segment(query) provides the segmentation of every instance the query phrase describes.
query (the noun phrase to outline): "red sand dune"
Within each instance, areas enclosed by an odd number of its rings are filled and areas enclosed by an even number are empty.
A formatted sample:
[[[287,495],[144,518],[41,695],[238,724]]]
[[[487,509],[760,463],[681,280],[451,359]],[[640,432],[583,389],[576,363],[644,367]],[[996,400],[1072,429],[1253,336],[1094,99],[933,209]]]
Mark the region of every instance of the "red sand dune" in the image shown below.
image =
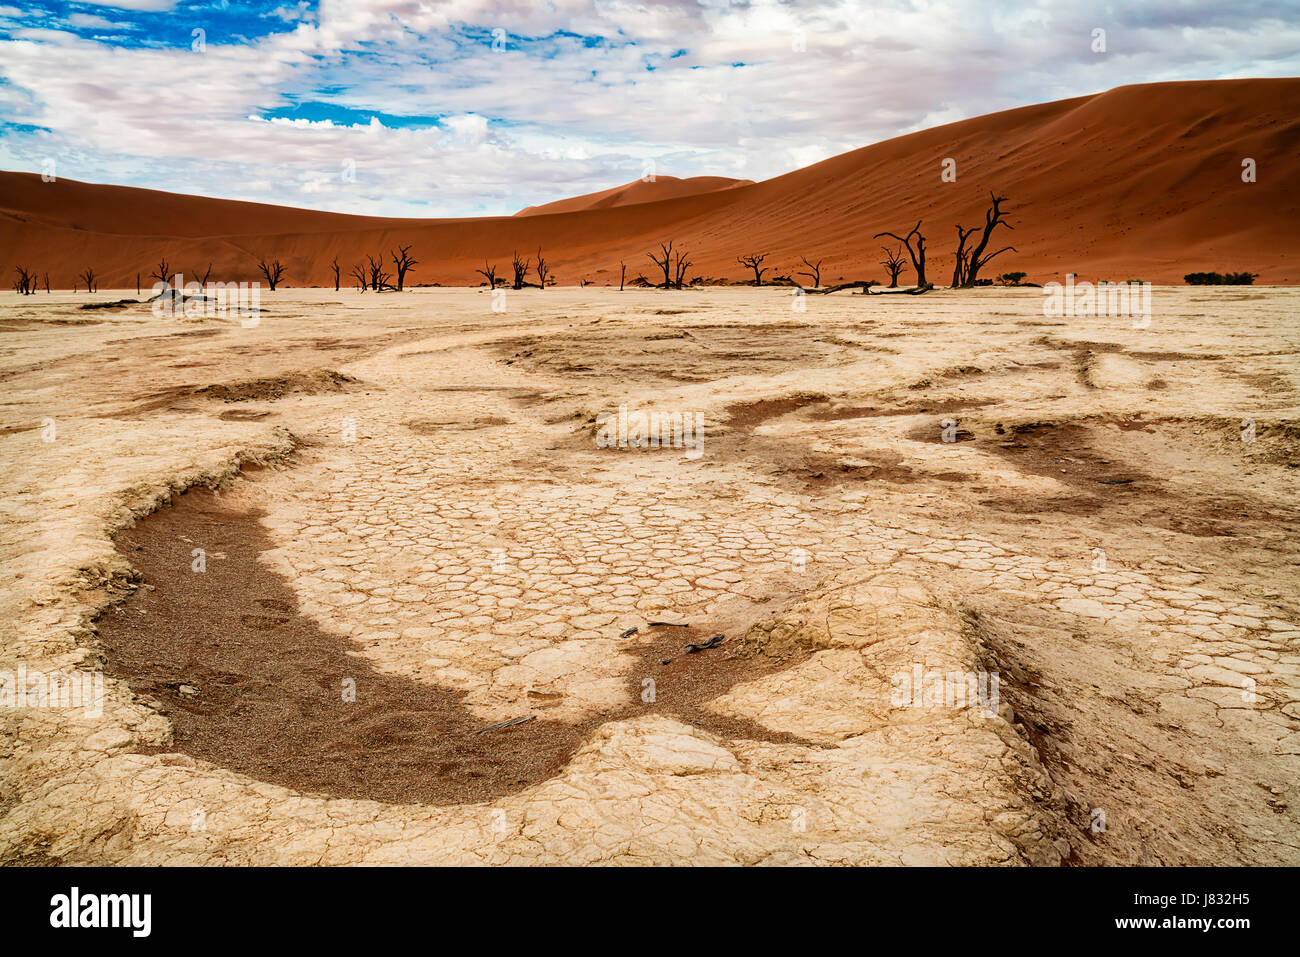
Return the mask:
[[[518,212],[515,216],[527,216],[619,207],[701,194],[746,185],[753,185],[753,181],[713,176],[700,176],[683,179],[669,176],[657,176],[651,181],[640,180],[606,190],[526,208]]]
[[[485,256],[506,272],[513,248],[532,256],[540,245],[560,284],[618,282],[619,259],[627,261],[629,277],[655,274],[646,252],[668,238],[689,249],[695,275],[741,280],[748,274],[735,257],[765,251],[775,274],[791,274],[801,255],[823,260],[823,280],[884,278],[877,231],[904,232],[923,218],[931,280],[944,285],[951,276],[956,224],[982,224],[989,189],[1008,196],[1014,232],[999,231],[998,240],[1018,247],[994,260],[985,274],[1021,269],[1041,283],[1075,271],[1081,278],[1180,282],[1185,272],[1251,270],[1262,284],[1300,284],[1300,78],[1147,84],[982,116],[878,143],[766,181],[749,184],[710,177],[630,185],[525,210],[516,216],[431,220],[352,216],[61,180],[45,185],[36,174],[0,173],[0,266],[7,284],[17,263],[49,273],[54,286],[70,287],[77,272],[93,265],[106,287],[134,287],[137,273],[147,276],[161,254],[183,271],[214,262],[213,279],[255,279],[257,257],[278,257],[287,265],[287,285],[331,285],[330,261],[337,256],[345,274],[366,255],[411,242],[420,264],[412,275],[420,283],[475,284]],[[949,156],[957,161],[957,182],[941,182],[941,162]],[[1242,159],[1257,161],[1258,182],[1242,183]]]

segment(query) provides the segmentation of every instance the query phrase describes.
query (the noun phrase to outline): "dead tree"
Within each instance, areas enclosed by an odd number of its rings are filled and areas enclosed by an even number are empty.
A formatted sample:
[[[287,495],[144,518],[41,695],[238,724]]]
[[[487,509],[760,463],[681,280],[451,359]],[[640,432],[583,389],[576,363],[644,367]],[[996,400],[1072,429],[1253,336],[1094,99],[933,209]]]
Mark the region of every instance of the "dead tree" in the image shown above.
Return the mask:
[[[823,260],[818,260],[815,264],[811,262],[805,257],[801,256],[802,263],[807,266],[809,271],[796,272],[795,275],[800,275],[807,276],[813,280],[812,284],[814,288],[820,288],[820,268]]]
[[[536,269],[538,277],[539,288],[545,289],[549,275],[547,271],[546,266],[541,247],[539,247],[537,254],[537,262]]]
[[[624,290],[626,275],[626,265],[624,261],[620,261],[620,266],[621,270],[620,277],[620,292]]]
[[[902,251],[901,247],[892,250],[882,246],[882,250],[887,258],[879,263],[886,268],[889,273],[890,279],[889,288],[896,288],[898,277],[906,263],[902,256]]]
[[[512,288],[516,290],[524,288],[527,284],[526,277],[531,265],[531,260],[527,259],[520,259],[517,250],[512,253],[512,267],[514,276]]]
[[[675,253],[674,260],[674,288],[679,289],[683,289],[685,282],[685,275],[688,268],[692,264],[690,260],[686,258],[687,252],[682,250]]]
[[[918,220],[917,224],[903,237],[891,232],[883,232],[876,234],[873,238],[888,236],[904,244],[907,249],[916,273],[916,285],[918,289],[927,289],[931,287],[926,279],[925,270],[925,239],[919,229],[922,221]],[[914,236],[916,241],[914,247],[913,242]]]
[[[496,274],[497,268],[496,264],[489,265],[485,259],[485,268],[475,271],[484,276],[489,283],[491,290],[495,290],[498,279]]]
[[[51,294],[50,280],[48,272],[45,272],[43,278],[44,288],[47,294]]]
[[[79,274],[79,278],[85,282],[87,286],[87,291],[92,293],[97,291],[96,278],[96,274],[93,268],[88,267]],[[35,278],[33,275],[33,283]]]
[[[36,289],[36,274],[31,270],[25,267],[15,267],[18,277],[13,286],[16,292],[22,295],[31,295],[35,293]]]
[[[368,287],[368,280],[365,266],[358,264],[351,267],[351,275],[357,284],[357,288],[362,292],[366,291]]]
[[[755,275],[754,286],[762,286],[762,273],[769,270],[766,268],[760,270],[760,265],[766,258],[766,253],[762,254],[754,254],[738,257],[736,261],[740,264],[753,270]]]
[[[384,269],[384,262],[382,252],[378,258],[367,254],[368,266],[369,284],[372,291],[380,292],[387,288],[392,288],[389,282],[390,276]]]
[[[964,287],[973,287],[976,283],[980,269],[1003,251],[1016,251],[1014,246],[1006,246],[992,253],[985,254],[991,235],[999,224],[1009,229],[1014,229],[1005,219],[1005,214],[1001,207],[1007,197],[999,197],[990,191],[992,205],[986,212],[986,221],[980,241],[970,252],[962,285]]]
[[[165,257],[161,257],[151,276],[159,282],[171,286],[174,274],[168,262]]]
[[[648,257],[663,271],[664,279],[661,288],[672,288],[671,260],[673,251],[673,241],[660,244],[660,257],[656,257],[654,253],[647,253]]]
[[[403,291],[407,272],[419,262],[410,257],[409,252],[411,246],[407,245],[389,253],[396,269],[397,291]]]
[[[861,289],[863,294],[871,295],[870,291],[871,287],[878,285],[876,280],[858,280],[835,284],[824,288],[806,288],[801,286],[797,287],[807,294],[827,295],[847,289]]]
[[[274,292],[284,276],[285,268],[281,262],[277,259],[268,264],[263,258],[258,261],[258,268],[266,280],[270,291]]]
[[[336,256],[331,263],[331,269],[334,277],[335,289],[337,293],[340,289],[340,265]]]
[[[954,224],[959,237],[959,240],[955,255],[955,262],[953,276],[951,284],[951,288],[960,288],[965,285],[969,267],[969,252],[964,248],[970,235],[975,231],[976,227],[964,228],[959,224]]]

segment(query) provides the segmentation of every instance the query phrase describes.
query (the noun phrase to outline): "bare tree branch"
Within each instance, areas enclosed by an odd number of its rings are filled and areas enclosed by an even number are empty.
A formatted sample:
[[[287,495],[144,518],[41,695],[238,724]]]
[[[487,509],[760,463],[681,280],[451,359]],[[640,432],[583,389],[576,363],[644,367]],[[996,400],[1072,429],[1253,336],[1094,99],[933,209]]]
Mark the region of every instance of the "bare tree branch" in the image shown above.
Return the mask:
[[[1015,247],[1004,247],[996,253],[985,256],[984,252],[988,245],[993,232],[999,225],[1009,229],[1014,229],[1006,220],[1002,205],[1006,201],[1006,197],[1000,197],[990,191],[992,205],[986,212],[986,220],[980,241],[970,253],[966,272],[962,286],[969,287],[975,285],[980,269],[999,253]]]
[[[892,238],[904,244],[907,249],[915,270],[917,279],[916,283],[917,287],[925,287],[929,285],[925,275],[925,239],[919,230],[923,220],[918,220],[917,224],[903,237],[891,232],[883,232],[875,234],[874,238],[885,236]],[[917,243],[913,247],[913,236]]]
[[[485,259],[485,269],[475,270],[480,274],[484,276],[489,283],[491,289],[495,290],[498,281],[496,273],[497,269],[496,265],[489,265]]]
[[[820,287],[820,270],[823,260],[819,259],[816,264],[812,263],[805,257],[801,256],[802,263],[809,268],[809,271],[803,271],[795,273],[795,275],[802,275],[810,277],[813,281],[812,286],[816,288]]]
[[[419,262],[409,256],[410,245],[409,244],[389,253],[395,267],[397,283],[396,288],[398,292],[403,291],[407,272]]]
[[[270,291],[274,292],[284,276],[285,268],[281,262],[277,259],[268,264],[265,260],[260,259],[258,262],[258,268],[262,273],[268,285]]]
[[[769,270],[766,268],[760,270],[760,264],[766,259],[767,253],[761,254],[751,254],[737,258],[736,262],[753,270],[755,275],[754,286],[762,286],[762,273]]]
[[[890,279],[889,288],[897,288],[898,277],[906,263],[902,255],[902,248],[898,247],[892,250],[882,245],[882,250],[887,258],[879,263],[886,268],[889,273]]]
[[[673,251],[673,241],[660,244],[661,258],[655,256],[652,252],[646,255],[663,271],[664,277],[664,281],[661,287],[666,289],[672,287],[670,259]]]

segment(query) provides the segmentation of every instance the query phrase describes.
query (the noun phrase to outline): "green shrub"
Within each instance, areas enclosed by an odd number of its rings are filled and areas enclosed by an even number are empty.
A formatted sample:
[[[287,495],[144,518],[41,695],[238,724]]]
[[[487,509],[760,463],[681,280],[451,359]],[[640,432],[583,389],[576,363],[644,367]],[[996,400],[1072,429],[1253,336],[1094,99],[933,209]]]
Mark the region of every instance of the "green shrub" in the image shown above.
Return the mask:
[[[1190,285],[1251,285],[1258,274],[1247,272],[1239,272],[1222,274],[1215,272],[1198,272],[1186,274],[1183,280]]]

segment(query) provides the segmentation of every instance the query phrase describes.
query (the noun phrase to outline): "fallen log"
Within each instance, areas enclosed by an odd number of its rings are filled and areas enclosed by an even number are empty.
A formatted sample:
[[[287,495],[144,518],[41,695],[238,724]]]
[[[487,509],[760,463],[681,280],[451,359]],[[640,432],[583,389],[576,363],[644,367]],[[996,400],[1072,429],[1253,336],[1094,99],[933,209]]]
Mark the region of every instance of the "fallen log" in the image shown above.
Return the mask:
[[[803,287],[795,282],[794,286],[806,294],[826,295],[846,289],[862,288],[866,294],[871,295],[870,288],[880,283],[871,279],[864,281],[853,281],[825,287]]]

